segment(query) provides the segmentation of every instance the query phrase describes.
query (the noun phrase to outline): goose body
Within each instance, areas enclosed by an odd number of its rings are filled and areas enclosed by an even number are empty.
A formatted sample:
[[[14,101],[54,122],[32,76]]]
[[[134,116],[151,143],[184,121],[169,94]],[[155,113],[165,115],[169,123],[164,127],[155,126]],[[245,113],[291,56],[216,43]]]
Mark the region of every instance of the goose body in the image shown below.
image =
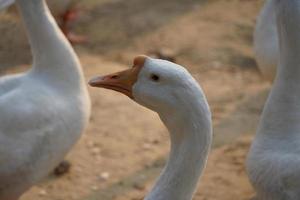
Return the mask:
[[[59,29],[50,13],[44,0],[17,0],[16,3],[20,12],[26,28],[32,49],[33,59],[33,67],[28,71],[20,74],[4,76],[0,78],[0,187],[0,200],[16,200],[28,189],[34,184],[44,177],[63,159],[66,154],[79,138],[87,123],[90,111],[90,103],[79,61],[72,48]],[[0,6],[5,5],[2,0]]]
[[[211,114],[205,97],[200,87],[188,72],[183,67],[167,61],[141,56],[135,59],[133,68],[125,71],[101,77],[96,77],[90,81],[90,85],[115,90],[125,94],[138,103],[158,113],[161,119],[169,131],[171,140],[171,149],[169,159],[162,173],[156,182],[150,193],[145,198],[145,200],[191,200],[199,179],[205,166],[212,139]]]
[[[299,55],[300,51],[300,1],[296,0],[274,0],[274,11],[277,21],[279,44],[279,63],[276,77],[269,97],[265,105],[257,133],[250,150],[247,161],[247,169],[250,180],[255,188],[257,193],[257,200],[300,200],[300,194],[300,122],[300,59]]]
[[[254,48],[256,60],[259,68],[263,75],[266,79],[271,81],[275,78],[276,70],[278,64],[279,50],[279,45],[275,13],[274,8],[274,0],[267,0],[259,16],[258,16],[254,34]]]

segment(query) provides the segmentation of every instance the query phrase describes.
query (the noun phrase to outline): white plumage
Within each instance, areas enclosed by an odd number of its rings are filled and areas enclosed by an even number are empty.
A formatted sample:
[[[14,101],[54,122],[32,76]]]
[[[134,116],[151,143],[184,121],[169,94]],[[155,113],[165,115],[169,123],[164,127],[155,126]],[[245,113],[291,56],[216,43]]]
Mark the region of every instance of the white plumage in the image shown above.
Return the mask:
[[[248,156],[247,167],[248,174],[251,181],[257,192],[257,199],[262,200],[300,200],[300,194],[300,121],[300,48],[300,0],[273,0],[273,10],[275,18],[277,21],[279,44],[279,63],[277,73],[270,95],[265,105],[264,109],[255,139],[252,145]]]
[[[90,81],[91,86],[102,87],[115,90],[124,93],[138,103],[158,113],[161,119],[168,129],[170,133],[171,143],[171,151],[167,164],[150,193],[146,196],[145,200],[191,200],[199,179],[205,166],[210,147],[212,140],[211,114],[205,96],[197,82],[193,78],[183,67],[167,61],[148,58],[150,57],[137,57],[135,60],[135,66],[129,70],[102,77],[96,77]]]
[[[31,70],[21,74],[5,76],[0,78],[0,191],[0,200],[16,200],[23,193],[39,180],[44,177],[59,163],[74,144],[79,138],[87,123],[90,111],[90,102],[80,64],[76,55],[68,42],[57,26],[46,5],[44,0],[17,0],[16,2],[21,13],[29,37],[33,55],[33,65]],[[9,1],[5,2],[1,0],[0,5],[8,5]]]
[[[259,68],[263,75],[267,80],[272,81],[275,77],[279,54],[279,45],[275,14],[274,7],[274,0],[267,0],[259,16],[258,16],[254,34],[254,49],[257,63]]]

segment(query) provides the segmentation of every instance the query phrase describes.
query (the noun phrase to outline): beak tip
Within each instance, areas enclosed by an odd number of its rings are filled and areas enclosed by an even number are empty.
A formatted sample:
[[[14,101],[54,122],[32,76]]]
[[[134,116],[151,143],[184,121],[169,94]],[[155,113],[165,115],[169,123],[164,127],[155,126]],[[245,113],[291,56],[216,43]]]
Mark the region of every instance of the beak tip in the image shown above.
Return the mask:
[[[89,86],[94,87],[94,86],[93,82],[89,81],[88,84]]]
[[[88,82],[89,85],[93,87],[96,87],[97,85],[97,84],[101,78],[99,77],[93,77],[95,78],[91,78]]]

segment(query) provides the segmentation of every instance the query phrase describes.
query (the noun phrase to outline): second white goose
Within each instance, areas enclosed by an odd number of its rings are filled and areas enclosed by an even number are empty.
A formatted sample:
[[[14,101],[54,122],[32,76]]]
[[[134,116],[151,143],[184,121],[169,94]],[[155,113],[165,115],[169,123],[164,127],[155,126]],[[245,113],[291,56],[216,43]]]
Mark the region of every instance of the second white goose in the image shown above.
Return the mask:
[[[300,200],[300,194],[300,122],[300,39],[300,0],[273,0],[273,11],[277,20],[277,25],[279,40],[279,63],[276,77],[269,97],[265,105],[257,133],[248,156],[247,167],[249,177],[257,193],[257,199],[262,200]]]
[[[16,2],[24,22],[29,38],[33,56],[33,66],[31,70],[21,74],[5,76],[0,78],[0,191],[0,200],[16,200],[27,190],[34,184],[47,175],[64,157],[78,139],[86,126],[90,112],[90,102],[80,64],[77,57],[72,48],[58,27],[50,13],[44,0],[17,0]],[[6,6],[13,1],[10,0],[0,0],[0,6]]]

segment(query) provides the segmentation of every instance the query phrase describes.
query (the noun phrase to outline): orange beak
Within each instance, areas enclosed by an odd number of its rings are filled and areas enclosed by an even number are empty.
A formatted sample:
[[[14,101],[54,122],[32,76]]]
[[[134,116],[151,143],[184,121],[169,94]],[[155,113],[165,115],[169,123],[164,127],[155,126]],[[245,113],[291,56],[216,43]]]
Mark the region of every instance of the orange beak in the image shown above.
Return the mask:
[[[89,85],[93,87],[97,87],[109,89],[117,91],[126,95],[130,98],[133,99],[132,88],[133,86],[136,82],[138,78],[138,75],[145,62],[147,58],[146,56],[139,56],[134,59],[134,66],[130,69],[115,73],[103,76],[99,76],[94,78],[89,81]]]

